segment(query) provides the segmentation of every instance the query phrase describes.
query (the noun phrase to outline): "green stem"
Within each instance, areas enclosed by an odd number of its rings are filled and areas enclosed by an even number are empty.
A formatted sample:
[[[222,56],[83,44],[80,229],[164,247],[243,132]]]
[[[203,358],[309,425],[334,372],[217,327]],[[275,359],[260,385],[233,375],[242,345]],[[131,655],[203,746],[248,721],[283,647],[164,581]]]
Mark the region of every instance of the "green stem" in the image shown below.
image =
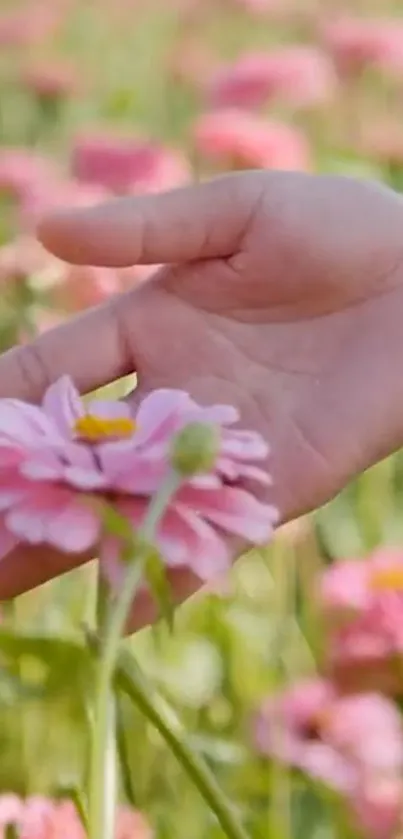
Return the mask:
[[[115,602],[111,604],[102,635],[102,653],[98,664],[94,732],[90,771],[90,792],[89,813],[90,839],[113,839],[114,835],[112,809],[109,805],[110,800],[115,800],[115,794],[111,795],[111,781],[112,773],[110,767],[115,750],[115,711],[111,694],[111,687],[119,645],[134,596],[142,580],[145,555],[133,557],[127,568],[127,572]],[[142,536],[146,542],[152,542],[156,528],[173,494],[177,490],[179,483],[176,475],[172,474],[162,487],[151,503],[142,530]],[[106,619],[105,594],[99,598],[98,606],[102,619]]]
[[[127,694],[133,702],[160,734],[186,772],[193,781],[201,795],[215,815],[223,831],[229,839],[249,839],[248,835],[237,818],[233,808],[218,784],[214,775],[201,757],[193,752],[179,731],[172,728],[172,715],[169,714],[169,723],[165,718],[164,709],[157,705],[161,703],[156,696],[153,686],[148,683],[136,662],[133,655],[124,650],[120,650],[117,660],[114,680],[116,688]],[[87,635],[90,647],[96,652],[100,649],[100,640],[89,632]],[[166,702],[165,708],[169,710]]]
[[[93,733],[90,766],[89,799],[89,831],[90,839],[113,839],[115,832],[115,817],[117,786],[117,773],[115,743],[115,699],[109,683],[105,685],[102,676],[101,669],[98,664],[98,680],[96,696],[95,721]],[[96,599],[96,624],[101,638],[103,638],[106,630],[110,606],[108,586],[98,569]]]

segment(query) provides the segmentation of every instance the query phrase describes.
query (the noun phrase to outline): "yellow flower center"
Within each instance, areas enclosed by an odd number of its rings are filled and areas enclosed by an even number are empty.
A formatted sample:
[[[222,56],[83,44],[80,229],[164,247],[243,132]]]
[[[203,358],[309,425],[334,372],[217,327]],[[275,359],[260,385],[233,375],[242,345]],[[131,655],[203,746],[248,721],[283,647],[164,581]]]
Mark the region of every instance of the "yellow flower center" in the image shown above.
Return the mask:
[[[130,438],[136,429],[136,425],[135,421],[127,417],[109,418],[104,418],[91,414],[86,414],[78,419],[74,425],[74,431],[77,436],[84,440],[91,442],[103,441],[112,438],[117,439]]]
[[[389,591],[387,590],[398,591],[403,590],[403,565],[396,564],[395,566],[380,568],[374,570],[371,575],[371,587],[376,591]]]

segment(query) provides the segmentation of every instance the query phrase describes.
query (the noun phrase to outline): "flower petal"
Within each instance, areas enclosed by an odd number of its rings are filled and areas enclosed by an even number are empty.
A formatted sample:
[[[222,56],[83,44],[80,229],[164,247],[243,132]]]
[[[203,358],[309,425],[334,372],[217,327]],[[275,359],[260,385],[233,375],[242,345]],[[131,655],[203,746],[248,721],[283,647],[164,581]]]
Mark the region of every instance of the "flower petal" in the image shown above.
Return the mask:
[[[67,484],[72,487],[83,491],[104,489],[108,486],[108,482],[106,476],[94,468],[92,470],[79,467],[80,466],[68,466],[63,471],[63,477]]]
[[[8,399],[1,400],[0,421],[0,442],[3,446],[8,442],[12,442],[22,444],[25,448],[30,445],[41,443],[52,431],[52,427],[47,417],[39,407],[16,400]]]
[[[269,447],[264,439],[259,433],[245,430],[231,430],[224,433],[220,449],[220,453],[227,457],[231,457],[242,460],[261,460],[267,458],[269,451]]]
[[[210,407],[197,406],[196,410],[185,417],[186,423],[196,421],[208,424],[213,424],[221,426],[225,426],[235,424],[239,419],[239,412],[234,406],[217,404]]]
[[[269,540],[272,534],[274,525],[278,522],[278,511],[271,505],[260,502],[250,493],[242,489],[234,487],[225,487],[215,490],[198,491],[190,487],[185,487],[179,494],[178,499],[181,503],[197,511],[202,516],[228,532],[242,537],[256,544],[263,544]]]
[[[172,540],[172,535],[175,531],[176,538],[182,540],[187,550],[186,563],[202,581],[209,580],[229,569],[231,563],[230,552],[223,538],[208,524],[192,511],[179,505],[174,508],[178,520],[170,522],[170,550],[175,549]],[[164,547],[164,534],[168,527],[163,523],[159,537],[162,550]]]
[[[91,400],[87,406],[87,412],[103,419],[107,419],[132,418],[132,413],[127,402],[121,401],[104,400],[98,399],[100,400]]]
[[[157,458],[148,457],[148,453],[139,454],[132,444],[108,443],[96,448],[101,467],[110,485],[124,492],[129,492],[137,495],[150,494],[157,490],[168,471],[168,464],[166,459],[162,457]]]
[[[19,471],[21,475],[30,480],[37,481],[54,481],[60,479],[63,473],[63,467],[58,458],[52,450],[48,448],[44,449],[35,453],[32,457],[28,457],[21,465]]]
[[[42,406],[45,413],[50,417],[61,434],[67,438],[71,437],[74,424],[84,413],[84,408],[83,403],[70,377],[65,375],[49,387],[43,399]]]
[[[67,553],[81,553],[95,546],[99,537],[100,527],[100,519],[98,513],[88,505],[84,504],[75,498],[71,503],[54,516],[48,521],[46,529],[46,542]]]
[[[220,457],[217,462],[216,467],[218,472],[227,480],[233,482],[241,480],[250,480],[259,483],[264,486],[272,486],[272,480],[269,474],[264,470],[258,467],[236,460],[226,457]]]
[[[149,394],[141,403],[136,416],[138,430],[136,434],[137,445],[156,443],[163,439],[167,439],[176,430],[178,419],[185,410],[192,410],[195,405],[186,391],[168,389],[158,389]]]

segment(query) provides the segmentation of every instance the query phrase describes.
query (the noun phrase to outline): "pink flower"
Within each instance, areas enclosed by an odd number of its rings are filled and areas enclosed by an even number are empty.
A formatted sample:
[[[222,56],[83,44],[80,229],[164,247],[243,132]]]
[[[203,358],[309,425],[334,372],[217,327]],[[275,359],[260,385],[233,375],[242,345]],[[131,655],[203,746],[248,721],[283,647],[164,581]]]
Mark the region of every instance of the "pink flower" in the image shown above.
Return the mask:
[[[94,206],[104,202],[110,198],[110,194],[100,186],[84,184],[72,179],[63,180],[57,172],[54,177],[38,181],[30,190],[26,190],[20,201],[20,225],[26,229],[35,229],[38,220],[45,212],[66,206],[85,207]]]
[[[282,15],[288,10],[289,4],[286,0],[235,0],[235,4],[239,6],[254,15]]]
[[[403,555],[400,550],[384,549],[376,552],[366,560],[351,560],[338,562],[325,572],[321,581],[320,596],[321,607],[327,626],[327,666],[334,679],[346,689],[361,689],[374,688],[394,693],[401,693],[403,686],[402,670],[403,656]]]
[[[25,149],[2,147],[0,151],[0,193],[5,193],[17,201],[21,201],[32,194],[43,184],[55,178],[55,169],[48,159],[40,155]]]
[[[57,8],[57,4],[44,3],[39,0],[39,2],[31,2],[20,8],[2,11],[0,15],[0,47],[25,47],[41,42],[49,35],[54,33],[60,21],[60,12]]]
[[[0,795],[0,839],[5,839],[7,825],[16,825],[18,834],[21,839],[86,839],[86,834],[74,804],[69,800],[61,800],[57,801],[40,796],[32,796],[24,800],[11,793]],[[138,811],[125,807],[118,808],[116,823],[116,839],[152,839],[152,832],[149,825],[143,815]]]
[[[124,289],[124,281],[119,272],[112,269],[90,266],[71,266],[52,256],[32,236],[21,236],[0,248],[0,283],[9,285],[27,280],[32,290],[40,295],[46,293],[47,304],[59,312],[74,313],[101,302]]]
[[[375,124],[373,122],[367,127],[362,130],[358,148],[363,155],[384,165],[398,166],[402,166],[403,162],[403,132],[401,122],[397,119],[390,118],[377,121]]]
[[[311,165],[310,151],[306,137],[296,129],[285,124],[246,114],[241,111],[228,109],[205,114],[195,123],[194,138],[197,151],[204,157],[220,165],[235,169],[249,167],[289,170],[308,170]]]
[[[107,499],[137,528],[142,522],[149,499],[159,487],[170,469],[169,454],[174,434],[191,422],[213,423],[220,432],[220,444],[215,466],[211,471],[186,480],[173,499],[163,518],[157,534],[157,542],[168,565],[189,567],[204,580],[229,567],[230,551],[222,536],[223,531],[252,543],[266,543],[270,537],[278,513],[272,506],[261,502],[243,487],[244,480],[252,480],[265,486],[270,482],[267,473],[255,464],[267,457],[267,446],[257,433],[231,428],[238,419],[237,410],[228,406],[199,407],[185,391],[157,390],[145,398],[135,412],[132,402],[94,401],[85,407],[69,378],[65,377],[49,388],[40,407],[4,398],[0,404],[0,555],[4,556],[20,543],[47,544],[66,552],[98,552],[111,575],[117,570],[118,545],[105,534],[102,501]]]
[[[118,194],[133,192],[148,192],[161,191],[182,185],[190,179],[190,167],[180,153],[138,138],[124,138],[100,133],[77,138],[73,149],[72,164],[73,175],[81,181],[99,185]]]
[[[324,53],[314,47],[290,47],[264,53],[257,52],[244,55],[234,63],[224,67],[216,73],[210,85],[209,97],[212,105],[220,107],[258,108],[274,99],[293,107],[312,107],[330,101],[337,89],[335,73],[330,61]]]
[[[403,768],[403,727],[399,712],[391,701],[379,694],[338,695],[332,684],[323,680],[313,679],[297,684],[278,696],[270,697],[263,705],[256,719],[254,738],[259,751],[274,757],[320,781],[340,795],[347,805],[353,819],[368,830],[368,835],[381,839],[393,836],[399,822],[403,798],[402,772]]]
[[[28,279],[34,275],[40,275],[45,276],[48,274],[55,275],[59,270],[61,263],[42,248],[38,241],[28,236],[22,236],[0,247],[0,286],[3,284],[8,284]]]
[[[26,67],[21,74],[20,80],[25,89],[43,101],[52,101],[65,99],[74,93],[78,86],[78,80],[77,75],[70,64],[55,61],[47,63],[33,64]]]
[[[345,16],[325,25],[322,31],[324,44],[333,56],[337,67],[341,75],[349,76],[359,73],[366,68],[371,66],[392,75],[401,74],[403,66],[403,26],[397,19],[363,19]]]

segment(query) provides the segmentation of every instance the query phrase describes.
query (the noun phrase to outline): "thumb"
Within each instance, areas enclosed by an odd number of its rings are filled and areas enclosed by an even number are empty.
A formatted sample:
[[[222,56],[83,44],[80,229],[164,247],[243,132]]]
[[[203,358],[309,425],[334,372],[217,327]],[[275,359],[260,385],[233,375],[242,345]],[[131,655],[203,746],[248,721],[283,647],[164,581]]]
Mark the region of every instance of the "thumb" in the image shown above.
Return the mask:
[[[39,238],[46,248],[67,262],[98,266],[123,267],[138,264],[150,264],[171,263],[231,256],[238,245],[257,200],[261,196],[262,186],[256,172],[229,175],[204,183],[164,193],[118,199],[104,205],[83,209],[69,209],[48,214],[40,221],[37,232]]]

